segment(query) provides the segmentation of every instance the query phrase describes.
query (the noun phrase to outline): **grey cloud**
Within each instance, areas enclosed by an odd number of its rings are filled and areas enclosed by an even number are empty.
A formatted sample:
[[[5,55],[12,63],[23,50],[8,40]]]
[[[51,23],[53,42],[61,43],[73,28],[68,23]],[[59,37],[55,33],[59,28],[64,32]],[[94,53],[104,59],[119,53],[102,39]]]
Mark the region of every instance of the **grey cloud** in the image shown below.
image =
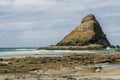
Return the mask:
[[[1,34],[0,38],[3,38],[7,40],[16,41],[14,42],[18,45],[15,46],[25,46],[24,43],[30,43],[32,44],[28,44],[32,46],[45,45],[56,42],[65,36],[65,34],[69,33],[75,26],[79,24],[82,17],[90,13],[94,13],[97,17],[97,19],[98,19],[108,35],[108,37],[112,37],[110,35],[114,36],[115,35],[119,37],[119,27],[120,23],[119,22],[120,11],[119,9],[120,5],[120,0],[114,0],[116,1],[110,0],[65,0],[0,0],[0,36]],[[7,45],[4,41],[0,41],[0,44]],[[41,36],[43,32],[45,36]],[[35,45],[31,43],[35,43],[34,42],[36,41]],[[48,43],[43,43],[45,41]],[[12,45],[10,42],[9,44]]]

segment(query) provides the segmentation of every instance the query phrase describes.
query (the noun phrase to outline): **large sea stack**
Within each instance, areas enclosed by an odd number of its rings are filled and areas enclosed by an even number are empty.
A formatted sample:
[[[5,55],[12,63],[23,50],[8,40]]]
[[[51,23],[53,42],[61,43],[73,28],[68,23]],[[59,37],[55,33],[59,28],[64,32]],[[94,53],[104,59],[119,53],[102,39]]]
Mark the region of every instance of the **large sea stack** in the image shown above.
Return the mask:
[[[110,44],[107,38],[106,39],[106,35],[103,31],[99,23],[96,19],[94,15],[92,14],[90,14],[88,15],[82,19],[81,24],[79,25],[71,32],[61,41],[56,45],[59,46],[83,46],[93,44],[99,44],[104,46],[105,47],[110,46]]]
[[[84,50],[88,49],[86,50],[95,49],[103,49],[107,47],[111,47],[111,45],[107,38],[106,39],[106,35],[103,31],[99,23],[93,14],[90,14],[86,16],[82,19],[81,24],[80,24],[72,31],[66,36],[65,36],[63,40],[60,41],[60,42],[53,46],[48,46],[43,48],[46,49],[50,49],[50,50],[52,49],[67,50],[65,49],[69,50],[67,49],[74,50],[78,50],[83,49],[81,50],[85,49]]]

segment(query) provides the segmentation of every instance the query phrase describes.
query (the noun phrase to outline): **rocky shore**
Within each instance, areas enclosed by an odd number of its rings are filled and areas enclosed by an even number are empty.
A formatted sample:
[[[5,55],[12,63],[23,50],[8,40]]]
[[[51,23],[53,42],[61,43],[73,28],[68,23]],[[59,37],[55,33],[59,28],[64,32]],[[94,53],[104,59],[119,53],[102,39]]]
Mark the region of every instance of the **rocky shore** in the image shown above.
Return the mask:
[[[91,44],[93,45],[81,46],[53,46],[55,45],[49,46],[38,48],[38,50],[42,50],[40,49],[44,50],[42,49],[47,50],[94,50],[92,49],[96,50],[100,50],[106,48],[101,45]]]
[[[7,80],[13,80],[19,78],[26,78],[20,80],[115,80],[115,79],[117,80],[117,78],[120,79],[120,77],[117,75],[120,75],[119,70],[120,72],[120,68],[114,70],[102,71],[102,67],[103,69],[105,65],[118,64],[119,66],[120,62],[120,52],[114,52],[116,53],[104,54],[95,54],[90,53],[82,54],[74,54],[68,55],[61,57],[42,57],[36,58],[32,57],[20,58],[14,58],[4,59],[0,59],[0,73],[1,75],[8,74],[15,75],[11,77],[11,76],[8,75]],[[21,77],[15,74],[22,74],[22,76]],[[3,80],[7,78],[5,77],[4,77],[0,79],[0,80],[4,79]],[[113,71],[116,71],[116,73],[113,73]],[[110,79],[105,79],[107,78],[112,78]],[[91,79],[86,79],[89,78]],[[102,78],[104,79],[99,79]],[[110,77],[111,76],[113,77]],[[15,79],[12,79],[13,78]]]

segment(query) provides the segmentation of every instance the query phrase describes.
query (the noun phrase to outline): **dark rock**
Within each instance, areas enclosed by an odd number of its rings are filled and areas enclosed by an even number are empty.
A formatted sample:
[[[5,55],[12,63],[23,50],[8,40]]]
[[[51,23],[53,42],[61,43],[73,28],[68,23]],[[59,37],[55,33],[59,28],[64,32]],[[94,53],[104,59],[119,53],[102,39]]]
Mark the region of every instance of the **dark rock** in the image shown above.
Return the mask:
[[[120,48],[120,45],[116,45],[116,48]]]
[[[71,32],[66,36],[65,35],[64,39],[59,42],[56,46],[83,46],[87,45],[94,44],[102,45],[104,47],[111,46],[111,45],[107,38],[106,39],[106,35],[103,31],[99,23],[96,19],[94,15],[92,14],[90,14],[88,15],[82,19],[81,24],[79,25]]]

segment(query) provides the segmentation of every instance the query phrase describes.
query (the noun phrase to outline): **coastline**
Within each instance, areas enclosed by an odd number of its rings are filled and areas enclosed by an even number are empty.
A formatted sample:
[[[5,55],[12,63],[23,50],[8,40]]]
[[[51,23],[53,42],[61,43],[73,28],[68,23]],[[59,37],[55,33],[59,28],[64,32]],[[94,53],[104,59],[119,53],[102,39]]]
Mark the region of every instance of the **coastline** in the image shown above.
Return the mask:
[[[40,57],[36,58],[34,57],[18,58],[0,59],[0,71],[1,75],[6,74],[13,74],[13,75],[17,73],[21,73],[25,75],[25,74],[36,75],[36,74],[40,76],[41,75],[40,79],[41,78],[44,78],[41,80],[45,80],[45,78],[53,80],[55,79],[58,80],[71,80],[67,78],[76,78],[74,79],[78,80],[82,78],[109,78],[116,79],[116,78],[120,79],[120,77],[117,75],[120,75],[119,70],[120,72],[120,67],[118,67],[114,69],[112,69],[105,71],[96,72],[96,71],[98,68],[102,68],[103,66],[108,65],[120,64],[120,52],[113,52],[115,53],[105,54],[88,53],[84,54],[67,54],[66,56],[60,57]],[[112,73],[115,71],[116,71],[116,73]],[[34,79],[32,80],[37,80],[35,79]],[[8,77],[9,79],[9,76]],[[57,79],[58,78],[60,79]]]

